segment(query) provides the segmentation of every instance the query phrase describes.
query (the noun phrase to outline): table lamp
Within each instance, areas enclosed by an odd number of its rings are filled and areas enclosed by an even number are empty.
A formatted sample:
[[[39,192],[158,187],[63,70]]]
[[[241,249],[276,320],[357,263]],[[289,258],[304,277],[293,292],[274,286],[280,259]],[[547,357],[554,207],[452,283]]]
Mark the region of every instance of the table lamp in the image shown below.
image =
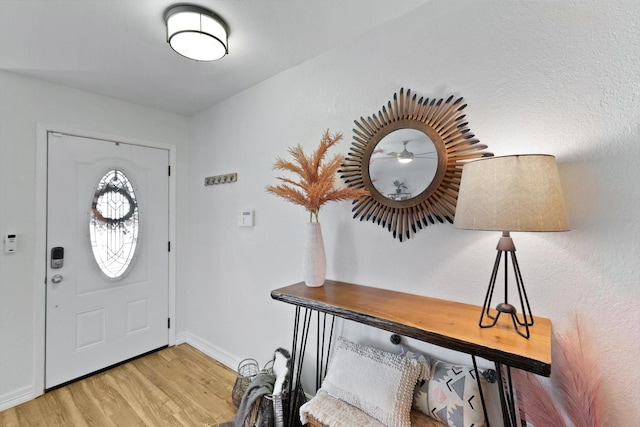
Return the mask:
[[[497,246],[497,254],[479,321],[480,328],[489,328],[496,325],[501,314],[504,313],[510,316],[517,333],[528,339],[530,335],[529,328],[534,322],[510,232],[514,231],[545,232],[570,230],[555,157],[551,155],[530,154],[487,158],[466,163],[463,168],[453,227],[462,229],[503,231]],[[491,310],[495,284],[503,254],[504,258],[504,300]],[[508,300],[508,268],[509,258],[511,258],[521,314]]]

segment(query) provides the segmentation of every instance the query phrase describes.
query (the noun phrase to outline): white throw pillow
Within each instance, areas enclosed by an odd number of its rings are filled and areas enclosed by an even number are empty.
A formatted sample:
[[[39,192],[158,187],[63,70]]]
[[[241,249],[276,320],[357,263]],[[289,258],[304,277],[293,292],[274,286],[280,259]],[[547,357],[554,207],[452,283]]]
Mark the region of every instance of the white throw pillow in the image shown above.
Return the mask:
[[[309,417],[313,417],[316,420],[325,425],[333,427],[352,427],[356,426],[377,427],[386,427],[381,422],[367,414],[363,411],[341,400],[329,395],[324,390],[320,389],[314,397],[300,407],[300,421],[305,426],[309,421]]]
[[[330,362],[327,375],[321,388],[329,394],[354,406],[386,425],[394,427],[411,427],[410,414],[414,390],[421,368],[416,360],[411,360],[387,352],[353,343],[340,336]]]

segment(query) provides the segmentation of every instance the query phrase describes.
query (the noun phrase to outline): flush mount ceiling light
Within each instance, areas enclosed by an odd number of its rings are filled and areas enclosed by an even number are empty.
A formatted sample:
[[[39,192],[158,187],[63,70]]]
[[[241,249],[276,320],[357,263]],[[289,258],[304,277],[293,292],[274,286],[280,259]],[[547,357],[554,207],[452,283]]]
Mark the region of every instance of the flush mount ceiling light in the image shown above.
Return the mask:
[[[214,13],[201,7],[189,5],[182,5],[169,8],[164,15],[167,29],[167,41],[174,50],[181,55],[197,61],[213,61],[221,58],[228,54],[228,27],[224,21]]]

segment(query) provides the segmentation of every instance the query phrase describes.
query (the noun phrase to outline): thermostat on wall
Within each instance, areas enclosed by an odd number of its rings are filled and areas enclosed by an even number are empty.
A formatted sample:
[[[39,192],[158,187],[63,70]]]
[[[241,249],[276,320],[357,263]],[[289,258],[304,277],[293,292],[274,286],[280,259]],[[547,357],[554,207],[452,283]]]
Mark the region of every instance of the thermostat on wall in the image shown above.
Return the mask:
[[[251,210],[243,210],[239,212],[239,226],[247,227],[251,227],[254,226],[254,212]]]

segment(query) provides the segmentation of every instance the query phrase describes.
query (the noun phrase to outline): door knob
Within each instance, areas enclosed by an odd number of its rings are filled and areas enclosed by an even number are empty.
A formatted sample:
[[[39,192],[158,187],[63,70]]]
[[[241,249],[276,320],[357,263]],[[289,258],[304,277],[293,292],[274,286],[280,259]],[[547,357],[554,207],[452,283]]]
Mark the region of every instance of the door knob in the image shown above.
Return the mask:
[[[64,277],[60,274],[55,274],[57,275],[52,276],[51,281],[52,283],[56,284],[62,282],[63,278]]]

